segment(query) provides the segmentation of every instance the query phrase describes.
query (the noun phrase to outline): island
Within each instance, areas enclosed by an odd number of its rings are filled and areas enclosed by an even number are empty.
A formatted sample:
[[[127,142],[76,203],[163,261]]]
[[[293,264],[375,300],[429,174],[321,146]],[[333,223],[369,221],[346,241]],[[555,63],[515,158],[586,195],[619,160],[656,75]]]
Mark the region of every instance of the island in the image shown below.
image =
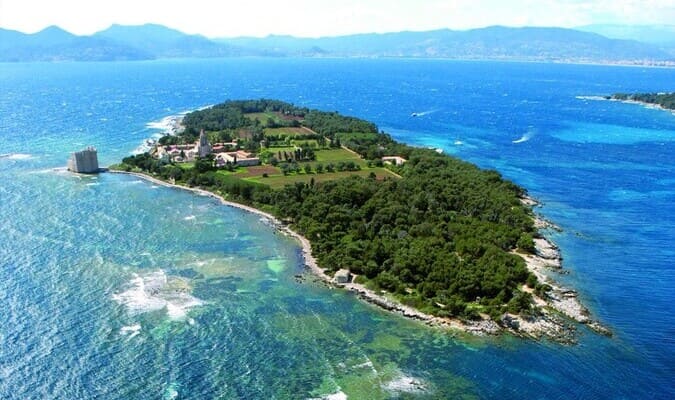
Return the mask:
[[[654,106],[666,110],[671,110],[675,111],[675,91],[670,93],[635,93],[633,94],[617,93],[605,97],[605,99],[637,103]]]
[[[494,334],[506,331],[522,336],[574,342],[572,319],[606,335],[609,331],[590,317],[587,309],[580,303],[574,290],[562,287],[548,277],[550,271],[561,269],[561,258],[557,247],[539,232],[552,226],[533,213],[534,202],[523,189],[498,174],[436,151],[397,142],[371,122],[333,112],[314,110],[275,100],[262,99],[227,102],[186,114],[172,131],[158,140],[149,152],[124,158],[121,163],[110,167],[113,172],[136,174],[159,183],[212,195],[225,203],[264,215],[286,233],[300,240],[308,269],[329,284],[351,290],[361,298],[386,309],[436,326],[449,327],[477,334]]]

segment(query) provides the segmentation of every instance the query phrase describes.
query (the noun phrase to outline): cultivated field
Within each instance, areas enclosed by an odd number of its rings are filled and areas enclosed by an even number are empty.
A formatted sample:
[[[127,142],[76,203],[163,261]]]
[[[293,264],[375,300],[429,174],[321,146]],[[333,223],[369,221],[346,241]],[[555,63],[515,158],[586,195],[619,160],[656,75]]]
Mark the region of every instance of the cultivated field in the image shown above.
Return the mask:
[[[375,173],[377,179],[381,180],[387,178],[396,178],[398,177],[385,168],[370,168],[357,171],[348,171],[328,173],[323,173],[319,174],[315,173],[305,174],[307,173],[290,174],[286,176],[282,175],[276,175],[267,177],[245,178],[247,180],[264,184],[269,186],[274,189],[281,189],[286,185],[293,184],[297,182],[310,183],[313,178],[315,183],[334,180],[354,175],[364,177],[368,177],[371,172]]]
[[[265,136],[295,137],[298,136],[314,135],[315,133],[311,130],[299,127],[283,127],[279,128],[265,128],[264,132]]]

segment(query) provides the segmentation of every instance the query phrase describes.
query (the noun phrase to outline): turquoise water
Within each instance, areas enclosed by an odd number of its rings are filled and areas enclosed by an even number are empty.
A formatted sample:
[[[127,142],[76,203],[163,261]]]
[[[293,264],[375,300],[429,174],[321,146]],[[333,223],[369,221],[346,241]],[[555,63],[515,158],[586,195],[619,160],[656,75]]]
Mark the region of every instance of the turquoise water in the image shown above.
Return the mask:
[[[674,70],[564,65],[395,60],[266,60],[248,59],[122,63],[1,64],[0,69],[0,222],[0,305],[0,398],[148,398],[342,398],[664,398],[675,397],[675,317],[671,311],[675,284],[672,244],[675,240],[675,117],[670,113],[627,104],[578,98],[615,92],[675,90]],[[323,287],[304,272],[297,243],[281,235],[257,216],[219,205],[212,199],[153,185],[128,176],[79,177],[53,170],[64,165],[70,151],[95,144],[103,166],[121,159],[157,131],[147,125],[166,116],[229,99],[265,96],[366,118],[405,142],[435,147],[506,175],[545,202],[540,211],[565,230],[552,236],[561,247],[569,274],[555,277],[579,289],[583,301],[616,333],[613,338],[600,337],[579,326],[579,345],[569,346],[508,338],[467,338],[421,326],[363,304],[347,293]]]

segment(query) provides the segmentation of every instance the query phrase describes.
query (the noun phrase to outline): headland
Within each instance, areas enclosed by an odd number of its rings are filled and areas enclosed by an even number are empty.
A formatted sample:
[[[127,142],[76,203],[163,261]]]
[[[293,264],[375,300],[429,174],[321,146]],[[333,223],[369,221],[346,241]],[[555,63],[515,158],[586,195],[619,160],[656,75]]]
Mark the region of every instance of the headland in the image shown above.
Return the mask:
[[[324,282],[354,292],[359,298],[395,313],[433,325],[481,335],[508,332],[524,337],[547,338],[562,342],[574,342],[573,320],[604,334],[610,331],[591,319],[588,310],[579,302],[575,291],[562,287],[549,278],[549,273],[562,267],[558,248],[539,232],[550,225],[531,211],[536,203],[520,188],[494,173],[431,150],[411,147],[394,141],[371,123],[351,117],[301,108],[273,100],[232,101],[184,116],[181,135],[163,136],[149,153],[126,158],[111,169],[139,176],[161,185],[180,188],[216,198],[224,204],[261,215],[274,223],[278,230],[300,241],[307,268]],[[348,271],[346,281],[337,282],[336,271]],[[237,157],[238,152],[247,153],[246,161]],[[246,164],[256,157],[256,164]]]
[[[605,96],[605,99],[610,100],[619,101],[627,103],[639,104],[668,111],[675,113],[675,92],[670,93],[635,93],[631,94],[619,93],[612,94],[611,96]]]

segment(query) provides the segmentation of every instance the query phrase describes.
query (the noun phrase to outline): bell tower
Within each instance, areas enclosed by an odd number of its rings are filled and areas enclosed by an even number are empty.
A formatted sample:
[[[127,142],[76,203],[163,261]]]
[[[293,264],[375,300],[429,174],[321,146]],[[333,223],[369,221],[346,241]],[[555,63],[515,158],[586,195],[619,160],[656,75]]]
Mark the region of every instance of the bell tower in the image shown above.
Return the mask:
[[[203,129],[201,129],[196,151],[198,156],[201,157],[205,157],[210,154],[211,154],[212,150],[212,148],[205,133]]]

